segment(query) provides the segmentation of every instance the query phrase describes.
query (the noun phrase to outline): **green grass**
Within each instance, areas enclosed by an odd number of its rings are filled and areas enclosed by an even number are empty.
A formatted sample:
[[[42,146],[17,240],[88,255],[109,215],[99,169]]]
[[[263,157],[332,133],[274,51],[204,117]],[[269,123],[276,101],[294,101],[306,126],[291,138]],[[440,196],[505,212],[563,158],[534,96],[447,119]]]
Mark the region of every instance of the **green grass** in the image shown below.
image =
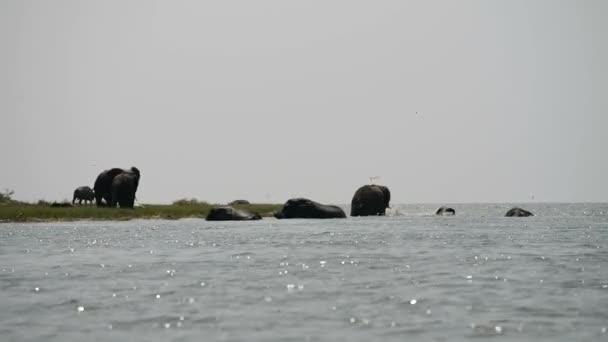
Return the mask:
[[[42,204],[29,204],[17,202],[10,203],[0,203],[0,222],[36,222],[90,220],[119,220],[142,219],[170,219],[193,218],[205,218],[210,210],[214,205],[203,202],[196,202],[167,205],[145,205],[134,209],[98,208],[93,205],[77,205],[73,207],[57,208]],[[272,216],[272,213],[280,208],[280,204],[250,204],[233,206],[251,212],[256,212],[263,216]]]

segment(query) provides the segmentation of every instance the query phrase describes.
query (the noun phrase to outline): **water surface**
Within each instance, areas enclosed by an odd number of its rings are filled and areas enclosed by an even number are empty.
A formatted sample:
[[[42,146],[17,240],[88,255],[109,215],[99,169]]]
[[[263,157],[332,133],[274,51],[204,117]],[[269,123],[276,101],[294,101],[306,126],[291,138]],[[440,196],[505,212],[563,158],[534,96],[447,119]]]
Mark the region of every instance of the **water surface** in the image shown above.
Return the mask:
[[[245,341],[388,341],[419,340],[430,341],[531,340],[542,341],[603,340],[608,338],[608,204],[531,204],[523,206],[537,214],[531,218],[503,218],[510,205],[504,204],[451,205],[458,211],[456,217],[437,217],[432,214],[437,205],[397,205],[399,216],[356,218],[341,220],[265,220],[254,222],[207,222],[203,220],[50,223],[0,224],[0,335],[3,341],[24,340],[64,341],[69,340],[181,341],[200,340]]]

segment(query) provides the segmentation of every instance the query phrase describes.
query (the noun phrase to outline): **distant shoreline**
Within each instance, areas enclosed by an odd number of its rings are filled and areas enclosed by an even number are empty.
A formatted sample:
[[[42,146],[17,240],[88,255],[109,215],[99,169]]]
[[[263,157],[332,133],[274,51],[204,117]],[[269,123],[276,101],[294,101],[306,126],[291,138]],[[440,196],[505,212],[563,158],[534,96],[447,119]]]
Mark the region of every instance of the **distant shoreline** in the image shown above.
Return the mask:
[[[71,207],[52,207],[44,205],[18,203],[14,204],[0,205],[0,223],[31,222],[60,222],[83,221],[124,221],[136,219],[156,219],[173,220],[187,218],[205,218],[211,208],[218,205],[203,203],[180,205],[154,205],[143,205],[134,209],[104,208],[99,208],[94,205],[75,205]],[[232,206],[253,213],[258,213],[263,217],[271,217],[272,213],[280,209],[282,205],[278,204],[246,204],[243,205]]]

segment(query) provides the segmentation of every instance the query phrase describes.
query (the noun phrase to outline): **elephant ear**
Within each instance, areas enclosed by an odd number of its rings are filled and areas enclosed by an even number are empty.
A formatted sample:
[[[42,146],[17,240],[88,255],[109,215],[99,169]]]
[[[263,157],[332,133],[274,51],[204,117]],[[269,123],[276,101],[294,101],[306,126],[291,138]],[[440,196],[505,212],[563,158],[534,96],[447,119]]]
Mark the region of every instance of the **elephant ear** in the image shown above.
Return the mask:
[[[390,208],[390,201],[391,195],[389,190],[386,186],[378,185],[377,187],[382,191],[384,199],[385,205],[388,208]]]
[[[139,169],[133,166],[130,170],[139,178],[140,178],[140,173]]]

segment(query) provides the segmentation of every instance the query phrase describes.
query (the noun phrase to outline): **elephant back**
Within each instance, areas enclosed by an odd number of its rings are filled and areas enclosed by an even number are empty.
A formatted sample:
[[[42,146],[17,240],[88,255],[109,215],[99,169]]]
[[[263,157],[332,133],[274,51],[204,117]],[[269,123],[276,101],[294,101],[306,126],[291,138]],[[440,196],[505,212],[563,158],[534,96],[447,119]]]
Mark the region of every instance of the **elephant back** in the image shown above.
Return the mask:
[[[120,168],[114,168],[105,170],[99,174],[95,182],[94,187],[95,192],[104,192],[109,190],[111,186],[112,182],[117,175],[121,174],[124,170]]]
[[[442,206],[436,210],[435,215],[442,215],[446,216],[455,215],[455,211],[453,208],[444,206]]]
[[[535,215],[531,212],[521,208],[515,207],[514,207],[507,212],[505,216],[508,217],[526,217],[533,216]]]
[[[351,216],[361,216],[384,215],[390,201],[390,192],[387,187],[375,185],[364,185],[357,189],[351,201]]]
[[[333,205],[327,205],[316,202],[306,198],[292,198],[287,201],[280,210],[274,214],[275,218],[283,219],[298,218],[312,219],[316,218],[320,219],[339,218],[345,218],[346,216],[342,209]]]
[[[206,218],[207,221],[215,221],[248,220],[260,220],[261,216],[257,213],[250,213],[243,210],[238,209],[228,206],[222,206],[218,207],[215,207],[211,209]]]

